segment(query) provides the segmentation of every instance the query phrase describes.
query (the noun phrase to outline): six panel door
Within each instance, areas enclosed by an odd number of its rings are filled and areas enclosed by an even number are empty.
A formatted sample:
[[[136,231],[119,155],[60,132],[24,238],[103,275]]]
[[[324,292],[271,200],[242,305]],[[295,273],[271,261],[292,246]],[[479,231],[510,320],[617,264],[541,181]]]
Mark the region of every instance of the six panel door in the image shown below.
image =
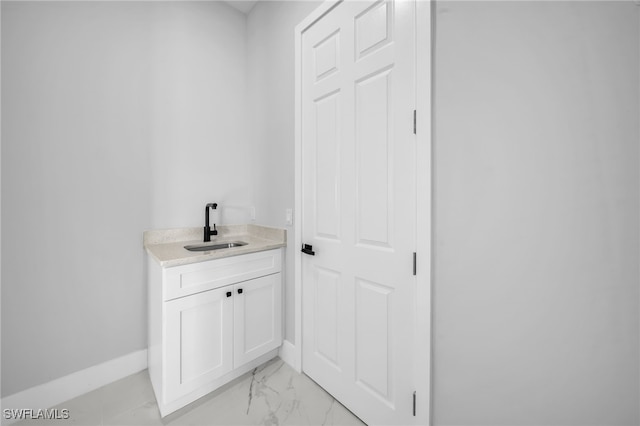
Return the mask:
[[[303,242],[312,245],[316,256],[302,255],[303,371],[368,424],[409,424],[413,422],[413,339],[415,324],[415,278],[413,274],[413,254],[416,244],[416,150],[413,123],[415,100],[415,1],[342,1],[302,34],[302,144]]]

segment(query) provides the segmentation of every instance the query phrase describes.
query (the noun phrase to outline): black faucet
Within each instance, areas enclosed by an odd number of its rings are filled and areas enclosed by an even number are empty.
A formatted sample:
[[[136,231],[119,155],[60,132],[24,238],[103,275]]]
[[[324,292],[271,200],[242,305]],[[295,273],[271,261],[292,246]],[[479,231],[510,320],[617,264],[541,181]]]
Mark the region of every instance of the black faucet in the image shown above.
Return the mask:
[[[215,222],[213,225],[213,230],[210,229],[209,222],[209,209],[212,208],[213,210],[217,209],[217,203],[208,203],[205,208],[205,215],[204,238],[204,242],[211,242],[210,236],[219,234],[218,233]]]

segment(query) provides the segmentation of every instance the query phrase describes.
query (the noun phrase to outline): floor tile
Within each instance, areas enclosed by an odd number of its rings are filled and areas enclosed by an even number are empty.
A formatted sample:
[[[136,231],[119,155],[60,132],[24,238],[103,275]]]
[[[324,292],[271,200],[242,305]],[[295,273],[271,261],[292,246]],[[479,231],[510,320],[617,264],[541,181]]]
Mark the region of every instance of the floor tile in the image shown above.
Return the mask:
[[[109,423],[111,419],[151,402],[155,405],[155,397],[147,370],[135,374],[127,377],[103,388],[103,401],[102,416],[105,423]]]
[[[56,408],[69,410],[70,418],[66,420],[35,420],[18,422],[19,426],[79,425],[86,426],[208,426],[248,425],[283,426],[325,425],[330,426],[364,426],[362,422],[331,396],[305,375],[296,372],[279,358],[275,358],[165,418],[161,418],[152,388],[147,370],[135,374],[56,406]]]
[[[164,424],[160,416],[157,405],[154,401],[150,401],[133,409],[104,421],[104,425],[125,426],[163,426]]]

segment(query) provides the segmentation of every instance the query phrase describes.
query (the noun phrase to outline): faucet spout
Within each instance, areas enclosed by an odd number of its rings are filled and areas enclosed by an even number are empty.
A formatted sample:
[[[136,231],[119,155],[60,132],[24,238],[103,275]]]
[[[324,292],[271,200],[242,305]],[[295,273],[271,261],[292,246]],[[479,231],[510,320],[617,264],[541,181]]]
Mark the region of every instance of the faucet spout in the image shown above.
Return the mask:
[[[213,225],[213,230],[211,230],[210,225],[210,217],[209,215],[210,209],[217,210],[217,203],[208,203],[205,207],[205,218],[204,235],[203,242],[210,242],[210,236],[218,234],[215,223]]]

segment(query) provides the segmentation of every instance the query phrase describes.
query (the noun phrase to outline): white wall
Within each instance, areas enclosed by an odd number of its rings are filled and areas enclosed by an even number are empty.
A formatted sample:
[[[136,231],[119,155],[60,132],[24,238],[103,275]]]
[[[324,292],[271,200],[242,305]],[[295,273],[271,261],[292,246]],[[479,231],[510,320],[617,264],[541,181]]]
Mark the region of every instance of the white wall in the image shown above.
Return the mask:
[[[251,139],[256,145],[256,161],[254,171],[254,180],[257,222],[287,229],[288,245],[286,252],[285,325],[285,339],[295,344],[294,303],[294,256],[298,249],[294,244],[294,226],[286,227],[285,210],[294,207],[294,96],[295,92],[294,77],[294,27],[322,3],[314,1],[260,1],[253,8],[247,19],[248,66],[247,71],[248,103],[251,113]],[[299,220],[299,215],[295,211],[293,220]]]
[[[152,31],[149,79],[151,97],[149,102],[151,143],[152,183],[151,225],[153,229],[189,226],[204,226],[204,206],[209,202],[217,202],[221,211],[221,220],[225,223],[247,223],[250,219],[250,207],[253,203],[253,181],[251,173],[254,151],[246,133],[251,118],[248,114],[245,95],[246,79],[246,16],[222,2],[198,2],[186,3],[179,1],[170,3],[154,2],[149,6]]]
[[[639,9],[633,2],[438,2],[435,20],[435,233],[433,411],[435,425],[631,425],[640,423],[639,353],[639,109]]]
[[[245,169],[251,149],[245,134],[245,16],[220,2],[2,2],[2,17],[2,397],[146,347],[146,301],[143,272],[142,232],[145,228],[203,226],[204,204],[209,201],[246,207],[252,203],[252,179]],[[224,210],[223,221],[246,222],[246,210]]]

